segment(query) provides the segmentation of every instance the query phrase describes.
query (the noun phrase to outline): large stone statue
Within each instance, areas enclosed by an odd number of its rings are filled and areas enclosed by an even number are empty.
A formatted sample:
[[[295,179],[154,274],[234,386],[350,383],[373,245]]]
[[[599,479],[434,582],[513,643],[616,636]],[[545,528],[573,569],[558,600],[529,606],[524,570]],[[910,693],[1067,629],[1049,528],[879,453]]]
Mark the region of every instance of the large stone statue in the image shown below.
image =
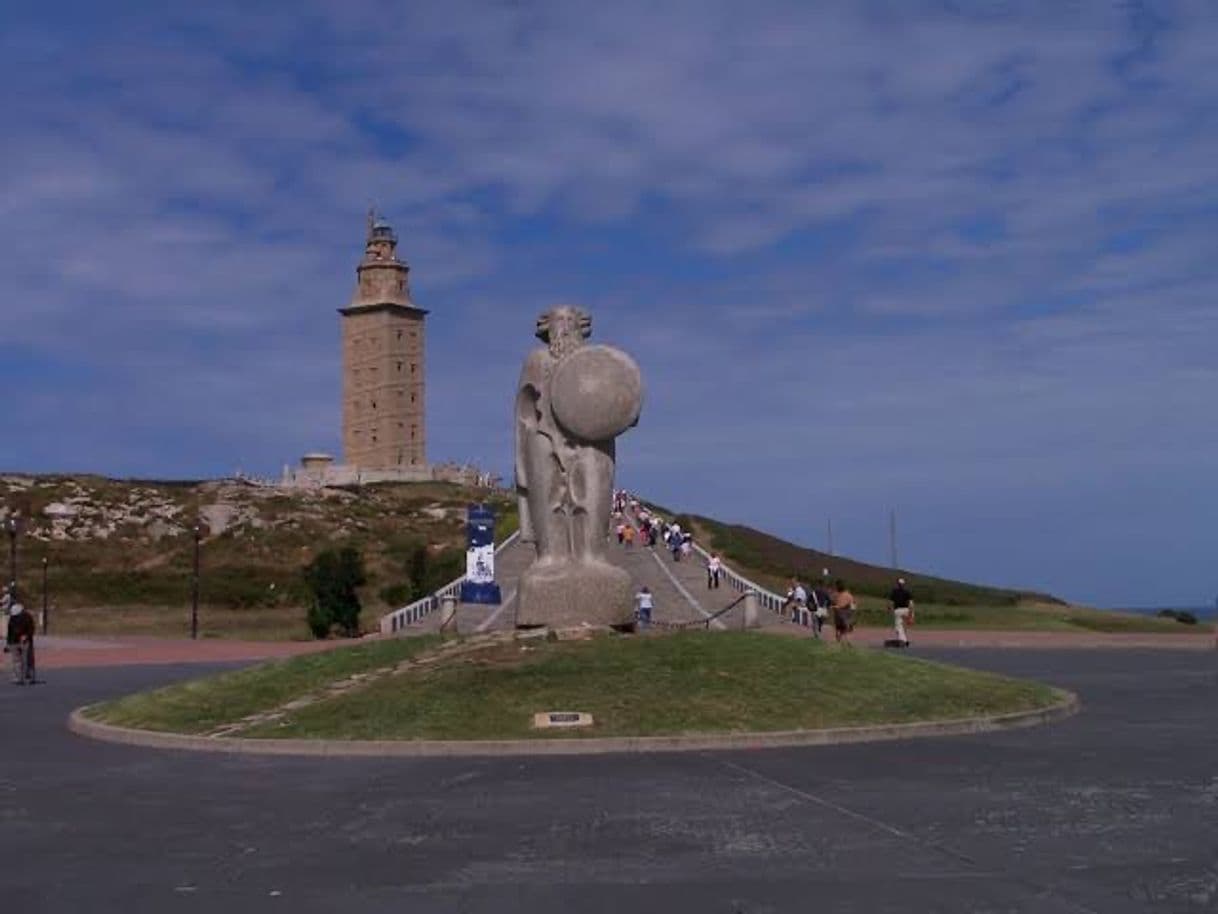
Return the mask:
[[[626,354],[616,348],[585,343],[591,331],[591,318],[579,308],[559,305],[539,317],[535,334],[547,347],[534,349],[523,364],[516,401],[516,483],[522,539],[536,544],[537,558],[521,577],[518,593],[517,626],[591,624],[622,626],[633,620],[633,588],[629,574],[605,560],[604,551],[609,529],[615,462],[615,437],[638,423],[643,389],[638,365]]]

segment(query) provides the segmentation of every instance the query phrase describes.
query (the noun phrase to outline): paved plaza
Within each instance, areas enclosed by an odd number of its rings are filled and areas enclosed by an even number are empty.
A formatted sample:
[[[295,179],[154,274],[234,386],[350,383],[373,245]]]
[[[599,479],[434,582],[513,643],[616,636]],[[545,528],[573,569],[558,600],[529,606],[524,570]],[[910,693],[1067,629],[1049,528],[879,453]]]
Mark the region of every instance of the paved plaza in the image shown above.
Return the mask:
[[[64,716],[77,705],[201,673],[199,665],[48,670],[45,686],[0,689],[3,732],[0,831],[7,903],[25,912],[242,911],[362,912],[623,911],[757,912],[806,911],[1099,912],[1218,911],[1218,653],[1171,650],[973,650],[922,651],[927,656],[1044,680],[1078,691],[1085,705],[1079,716],[1051,726],[968,737],[793,750],[551,759],[305,759],[200,755],[96,743],[67,733]]]

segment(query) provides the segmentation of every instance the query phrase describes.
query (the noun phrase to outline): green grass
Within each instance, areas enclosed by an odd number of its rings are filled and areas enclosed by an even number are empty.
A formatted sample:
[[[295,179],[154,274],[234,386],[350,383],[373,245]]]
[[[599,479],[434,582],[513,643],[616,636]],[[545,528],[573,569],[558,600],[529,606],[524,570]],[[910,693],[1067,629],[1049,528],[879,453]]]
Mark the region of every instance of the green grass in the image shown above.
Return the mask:
[[[513,643],[385,679],[360,690],[301,709],[279,723],[250,728],[245,736],[359,739],[457,739],[610,736],[781,730],[953,718],[1030,709],[1053,703],[1057,693],[1043,685],[861,649],[841,649],[813,642],[749,633],[688,633],[644,638],[601,637],[586,642]],[[596,725],[581,731],[535,731],[529,726],[533,713],[550,709],[592,712]]]
[[[1186,625],[1171,619],[1052,604],[1020,604],[1013,606],[951,606],[918,604],[916,608],[916,620],[911,637],[915,638],[918,628],[931,629],[1085,632],[1140,634],[1188,634],[1208,631],[1212,628],[1206,624]],[[874,598],[864,598],[859,601],[860,608],[858,624],[868,627],[892,627],[892,615],[885,602]]]
[[[274,708],[336,680],[364,671],[392,665],[438,643],[434,636],[379,641],[276,661],[242,670],[184,682],[153,691],[128,696],[90,709],[88,716],[96,720],[121,726],[188,733],[202,733],[254,713]]]

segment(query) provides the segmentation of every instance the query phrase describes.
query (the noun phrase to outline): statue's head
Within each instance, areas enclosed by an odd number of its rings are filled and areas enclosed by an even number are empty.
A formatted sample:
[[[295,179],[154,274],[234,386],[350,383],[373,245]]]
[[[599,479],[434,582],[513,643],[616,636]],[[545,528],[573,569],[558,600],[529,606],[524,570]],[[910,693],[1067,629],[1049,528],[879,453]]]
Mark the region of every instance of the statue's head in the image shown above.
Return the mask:
[[[538,317],[536,328],[536,336],[548,345],[558,355],[582,344],[591,334],[591,318],[589,314],[576,306],[560,305],[550,309]]]

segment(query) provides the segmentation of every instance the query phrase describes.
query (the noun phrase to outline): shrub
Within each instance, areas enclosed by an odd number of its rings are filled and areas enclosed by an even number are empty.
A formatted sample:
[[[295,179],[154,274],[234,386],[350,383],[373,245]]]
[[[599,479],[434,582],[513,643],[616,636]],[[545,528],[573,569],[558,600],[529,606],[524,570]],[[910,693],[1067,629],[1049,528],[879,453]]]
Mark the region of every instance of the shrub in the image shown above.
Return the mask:
[[[1164,609],[1159,611],[1157,615],[1164,618],[1169,618],[1186,625],[1194,625],[1198,624],[1198,620],[1195,614],[1191,612],[1183,610]]]
[[[445,548],[433,553],[424,541],[412,538],[404,538],[390,543],[386,549],[386,556],[397,566],[398,576],[395,582],[382,588],[377,594],[386,605],[399,607],[433,592],[463,573],[465,562],[465,552],[458,548]]]
[[[306,620],[315,637],[325,637],[334,627],[350,638],[358,635],[361,604],[356,590],[366,582],[363,555],[352,546],[336,550],[327,550],[317,555],[303,570],[304,579],[312,594],[312,599]]]
[[[413,585],[409,583],[399,583],[382,587],[378,594],[382,602],[389,606],[399,608],[412,602],[416,599]]]

